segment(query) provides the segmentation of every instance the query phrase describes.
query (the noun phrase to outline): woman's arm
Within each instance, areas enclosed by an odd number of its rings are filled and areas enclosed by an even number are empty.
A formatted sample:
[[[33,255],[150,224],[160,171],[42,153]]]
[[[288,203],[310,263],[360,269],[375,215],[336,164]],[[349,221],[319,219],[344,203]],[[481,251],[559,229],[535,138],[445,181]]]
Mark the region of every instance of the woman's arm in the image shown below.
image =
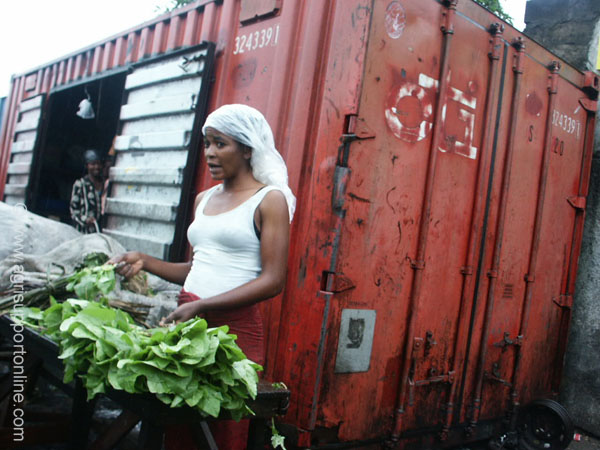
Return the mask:
[[[116,264],[123,262],[125,264],[116,271],[127,279],[136,275],[139,271],[144,270],[171,282],[183,285],[188,274],[191,268],[191,262],[177,263],[167,262],[137,251],[131,251],[114,257],[109,260],[109,263]],[[195,199],[194,208],[195,212],[205,192],[201,192]]]
[[[261,255],[262,271],[258,277],[234,289],[210,298],[204,298],[200,301],[187,303],[179,307],[160,323],[185,321],[197,315],[207,311],[225,310],[238,308],[262,301],[277,295],[282,291],[285,284],[289,243],[289,220],[287,204],[284,195],[279,191],[271,191],[265,197],[259,206],[259,213],[261,217]]]
[[[149,272],[171,282],[179,284],[183,284],[191,268],[191,262],[177,263],[167,262],[137,251],[130,251],[112,258],[108,262],[114,264],[125,263],[117,269],[117,272],[128,279],[134,276],[142,270]]]

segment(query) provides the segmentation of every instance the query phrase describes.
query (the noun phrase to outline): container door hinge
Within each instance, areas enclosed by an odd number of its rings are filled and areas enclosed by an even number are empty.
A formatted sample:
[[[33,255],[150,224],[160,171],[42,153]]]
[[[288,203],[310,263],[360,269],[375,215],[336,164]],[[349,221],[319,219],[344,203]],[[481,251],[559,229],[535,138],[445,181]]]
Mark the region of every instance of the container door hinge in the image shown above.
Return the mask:
[[[344,132],[341,139],[343,144],[344,143],[350,142],[358,140],[371,139],[376,137],[375,132],[369,127],[364,118],[358,117],[356,114],[346,115],[345,127]]]
[[[577,210],[584,211],[586,207],[586,197],[582,196],[571,196],[573,197],[568,197],[567,200],[570,205]]]
[[[356,287],[350,278],[346,276],[342,273],[338,273],[326,271],[324,271],[322,278],[322,287],[321,291],[332,293],[338,293],[346,291],[352,289]]]
[[[555,304],[560,307],[566,309],[571,309],[573,303],[573,299],[572,295],[568,294],[563,294],[558,297],[553,297],[552,299]]]

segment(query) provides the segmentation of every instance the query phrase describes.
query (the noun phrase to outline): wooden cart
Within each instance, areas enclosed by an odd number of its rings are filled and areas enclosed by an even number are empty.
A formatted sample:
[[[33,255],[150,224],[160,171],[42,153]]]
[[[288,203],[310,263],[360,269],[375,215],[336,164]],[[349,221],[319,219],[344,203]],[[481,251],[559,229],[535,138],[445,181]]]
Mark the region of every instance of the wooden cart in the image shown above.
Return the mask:
[[[57,343],[25,327],[21,335],[27,353],[24,357],[23,372],[14,370],[4,375],[0,381],[0,447],[6,449],[38,444],[65,442],[74,450],[103,450],[113,448],[141,421],[137,447],[146,450],[161,449],[163,440],[164,427],[173,424],[191,423],[199,448],[217,449],[206,420],[196,410],[186,407],[171,408],[158,400],[151,394],[134,394],[113,390],[103,394],[118,404],[122,409],[121,414],[100,434],[90,443],[90,432],[96,399],[87,402],[87,393],[79,379],[67,385],[62,382],[63,370],[62,360],[58,359],[59,351]],[[46,416],[41,424],[23,427],[23,440],[15,442],[13,421],[15,410],[23,410],[23,399],[13,394],[13,384],[25,385],[25,392],[30,391],[40,376],[44,377],[67,393],[73,400],[70,417],[56,414]],[[252,429],[249,448],[259,448],[263,446],[262,432],[255,432],[265,426],[265,422],[275,416],[285,414],[288,408],[290,393],[287,389],[273,386],[271,382],[259,381],[257,398],[249,405],[256,415],[252,417]],[[8,316],[0,316],[0,333],[12,346],[15,336],[14,322]],[[5,359],[12,363],[14,355],[7,349],[2,353]],[[227,415],[216,420],[229,419]]]

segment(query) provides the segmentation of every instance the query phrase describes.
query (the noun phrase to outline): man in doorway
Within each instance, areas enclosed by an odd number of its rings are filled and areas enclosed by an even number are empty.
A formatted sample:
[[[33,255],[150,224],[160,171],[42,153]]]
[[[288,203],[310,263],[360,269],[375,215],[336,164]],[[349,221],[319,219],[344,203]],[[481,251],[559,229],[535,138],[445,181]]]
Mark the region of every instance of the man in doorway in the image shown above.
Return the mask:
[[[103,161],[98,151],[94,149],[85,150],[84,158],[87,174],[74,182],[70,203],[70,209],[71,217],[77,230],[86,234],[100,232],[101,204],[101,199],[104,187],[104,166]]]

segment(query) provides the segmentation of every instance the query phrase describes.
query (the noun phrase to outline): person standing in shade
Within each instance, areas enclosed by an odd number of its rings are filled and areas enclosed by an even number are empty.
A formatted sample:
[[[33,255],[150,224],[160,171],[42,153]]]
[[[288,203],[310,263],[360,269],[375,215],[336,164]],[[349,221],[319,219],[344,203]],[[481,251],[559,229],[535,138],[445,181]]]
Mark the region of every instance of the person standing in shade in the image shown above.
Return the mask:
[[[84,157],[87,174],[74,182],[70,203],[70,209],[71,217],[77,230],[86,234],[93,233],[101,231],[100,223],[101,213],[101,199],[104,187],[104,179],[103,172],[104,168],[103,161],[98,151],[93,149],[85,150]]]

